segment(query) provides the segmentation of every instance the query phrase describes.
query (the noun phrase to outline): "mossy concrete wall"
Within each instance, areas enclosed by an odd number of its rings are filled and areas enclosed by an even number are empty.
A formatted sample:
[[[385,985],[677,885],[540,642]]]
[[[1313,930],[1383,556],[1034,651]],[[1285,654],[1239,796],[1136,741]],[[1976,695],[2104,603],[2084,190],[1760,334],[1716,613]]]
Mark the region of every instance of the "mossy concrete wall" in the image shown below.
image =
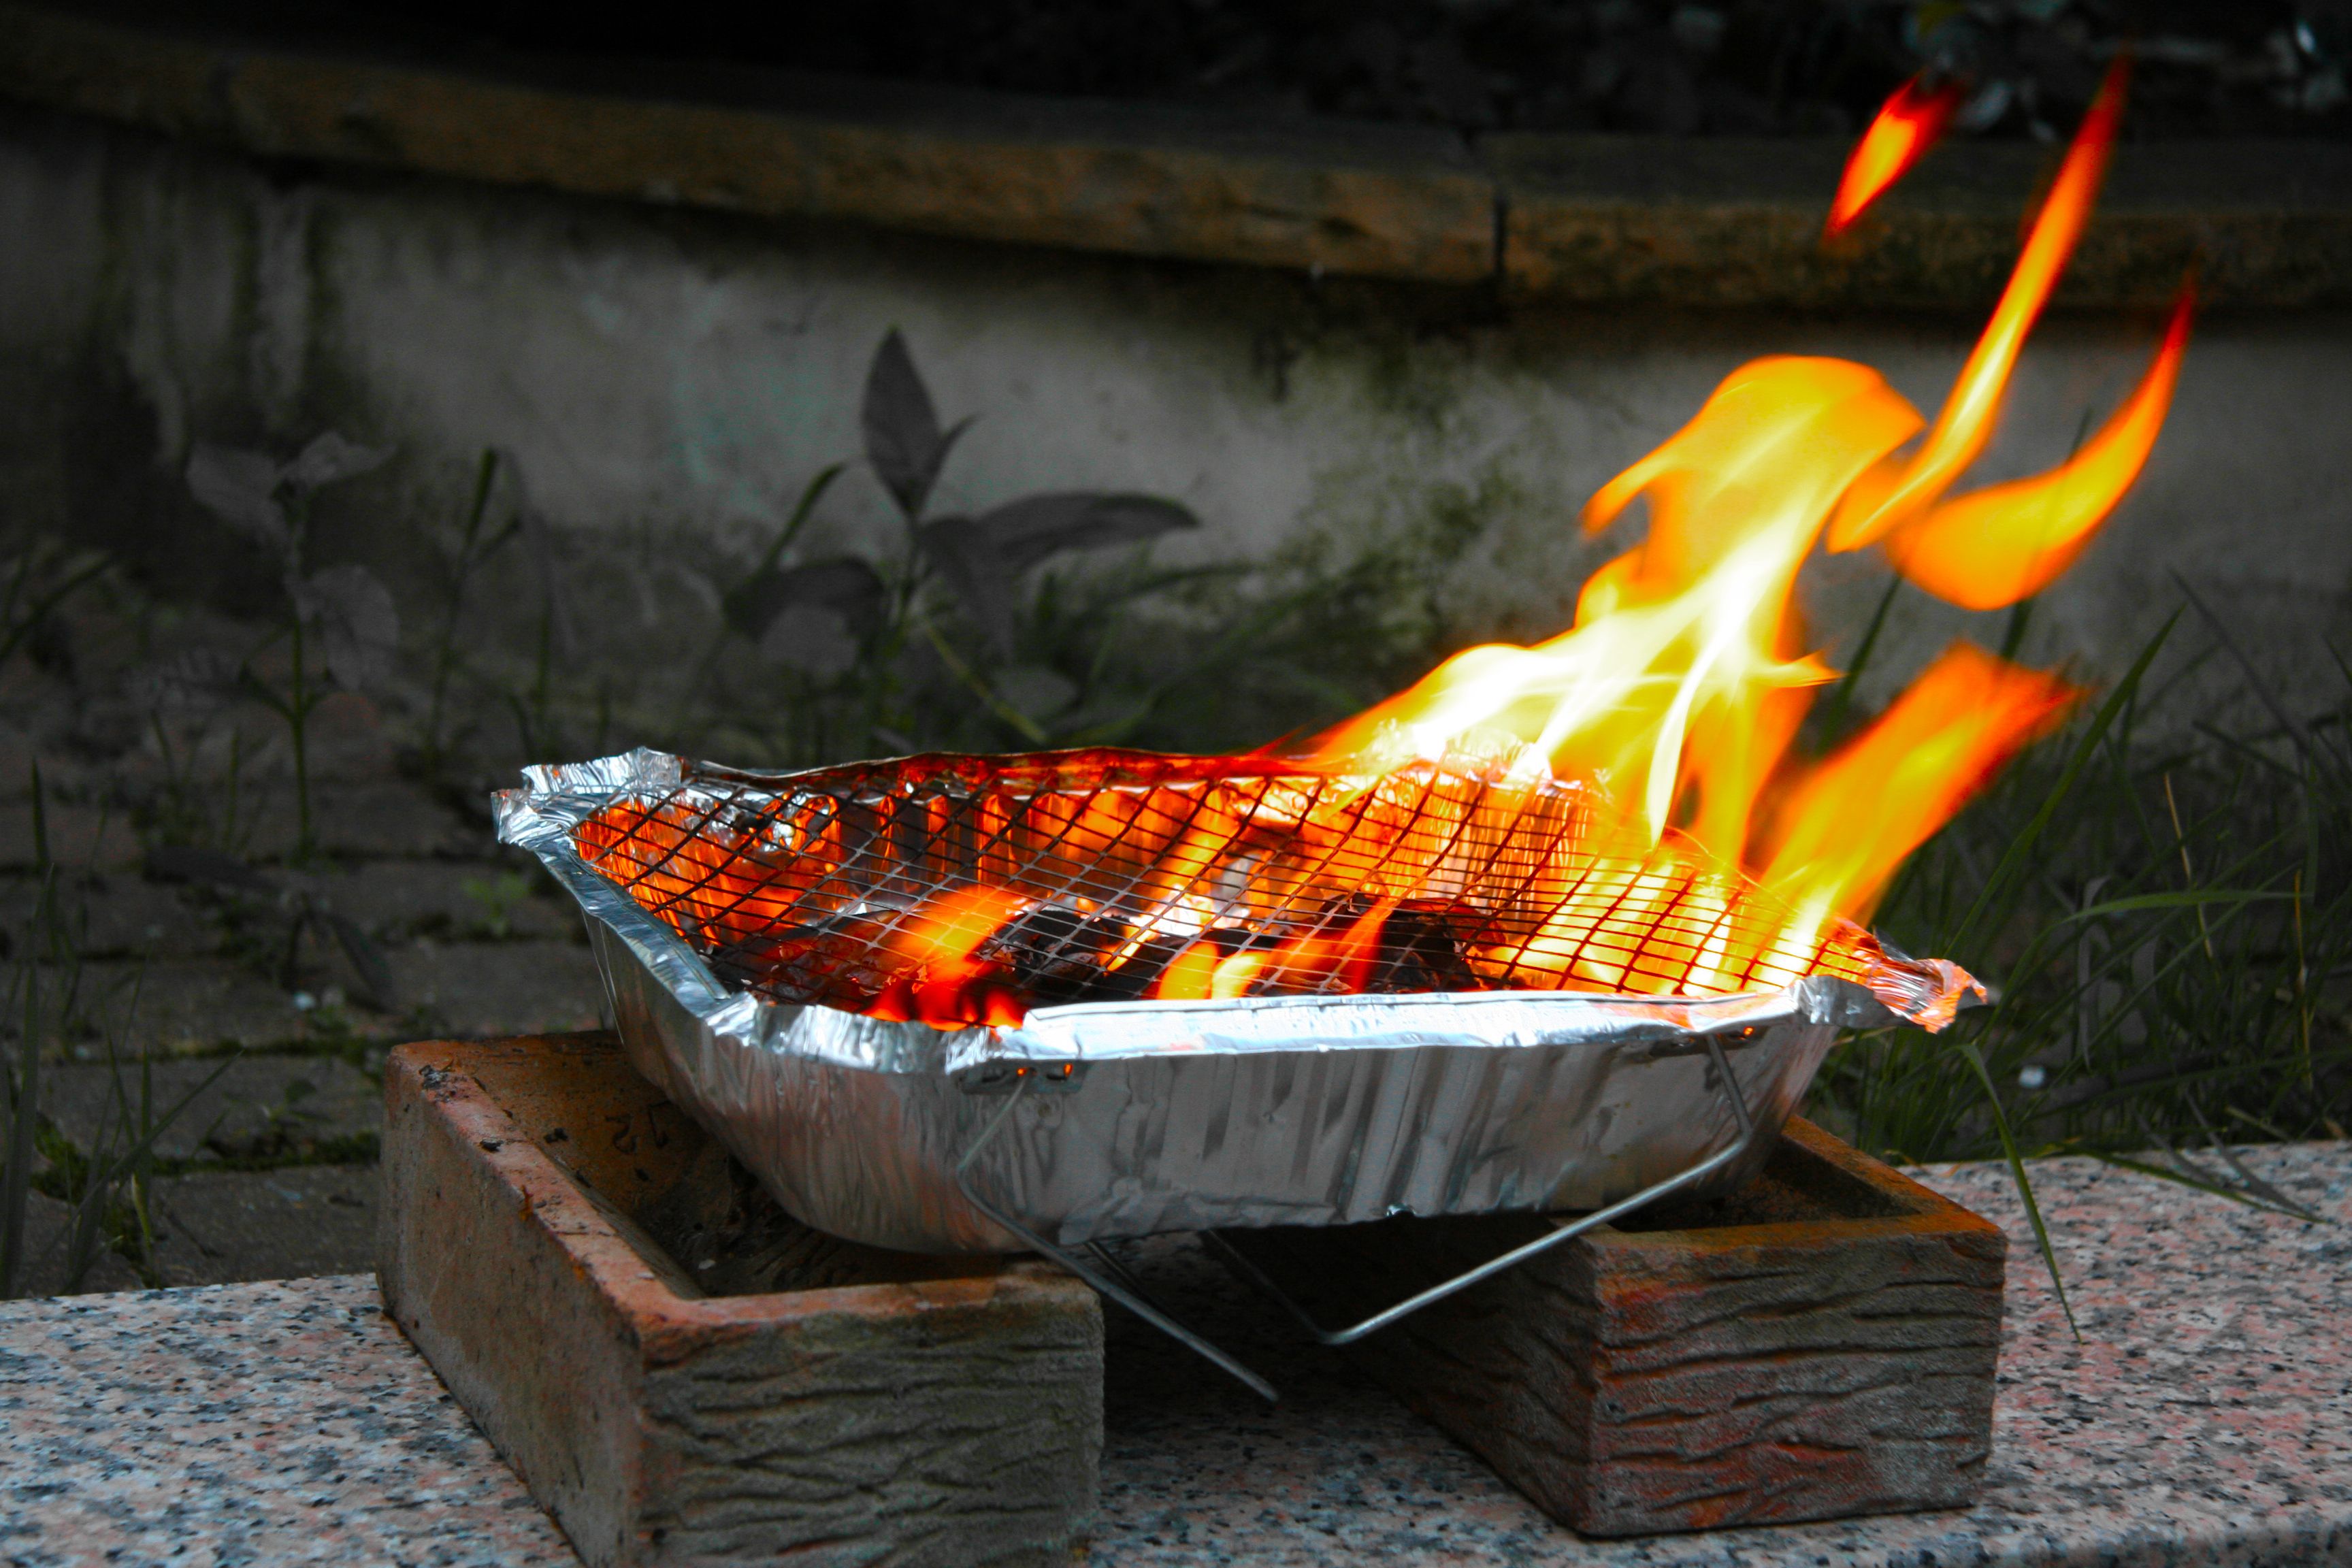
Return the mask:
[[[567,647],[642,681],[661,668],[644,649],[700,647],[724,582],[778,525],[813,471],[858,450],[857,396],[868,357],[887,328],[902,329],[946,418],[978,416],[943,479],[939,510],[980,507],[1034,489],[1093,486],[1160,491],[1187,502],[1208,526],[1164,553],[1210,558],[1408,536],[1424,542],[1428,599],[1457,637],[1542,635],[1563,625],[1584,572],[1630,533],[1581,541],[1575,513],[1594,489],[1685,420],[1726,372],[1759,353],[1831,353],[1868,362],[1930,411],[1977,331],[1974,318],[1580,307],[1514,300],[1489,289],[1340,281],[1264,269],[1116,258],[688,212],[400,174],[262,163],[69,116],[12,109],[0,116],[0,495],[10,523],[52,529],[119,552],[164,592],[237,606],[267,599],[265,563],[190,503],[177,475],[194,439],[292,447],[322,427],[398,447],[398,458],[321,506],[322,551],[385,567],[413,625],[434,618],[430,541],[455,518],[482,447],[509,454],[542,527],[527,542],[568,574]],[[2027,654],[2113,672],[2179,601],[2170,574],[2194,581],[2263,664],[2314,689],[2352,589],[2352,314],[2219,313],[2200,323],[2163,443],[2105,537],[2037,610]],[[2132,384],[2154,344],[2154,321],[2121,313],[2053,318],[2029,350],[1988,478],[2052,462]],[[1849,645],[1885,580],[1873,558],[1820,562],[1811,605],[1822,642]],[[878,485],[856,469],[826,498],[812,543],[877,542],[896,529]],[[1892,673],[1971,621],[1913,596],[1895,627]],[[533,564],[513,551],[488,596],[517,646],[531,636]]]

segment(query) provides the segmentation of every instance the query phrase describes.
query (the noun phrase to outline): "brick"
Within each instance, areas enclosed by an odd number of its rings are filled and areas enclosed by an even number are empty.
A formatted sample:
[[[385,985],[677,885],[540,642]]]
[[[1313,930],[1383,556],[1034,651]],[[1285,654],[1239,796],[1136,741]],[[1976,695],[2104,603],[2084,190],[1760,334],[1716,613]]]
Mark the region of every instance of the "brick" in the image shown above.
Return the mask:
[[[1979,1494],[1989,1450],[2007,1242],[1999,1228],[1795,1119],[1761,1177],[1732,1197],[1603,1226],[1360,1342],[1351,1352],[1364,1368],[1555,1518],[1589,1535],[1617,1536],[1967,1506]],[[1226,1238],[1329,1323],[1353,1321],[1544,1232],[1540,1216],[1483,1216],[1334,1228],[1226,1233]]]
[[[1094,1504],[1101,1448],[1102,1321],[1091,1290],[1037,1264],[906,1258],[824,1238],[791,1221],[729,1170],[706,1136],[629,1069],[609,1035],[403,1047],[387,1063],[386,1196],[380,1268],[387,1308],[591,1564],[771,1563],[782,1558],[820,1568],[883,1562],[909,1567],[1064,1563]],[[721,1246],[736,1257],[763,1251],[750,1294],[715,1294],[697,1282],[698,1265]]]

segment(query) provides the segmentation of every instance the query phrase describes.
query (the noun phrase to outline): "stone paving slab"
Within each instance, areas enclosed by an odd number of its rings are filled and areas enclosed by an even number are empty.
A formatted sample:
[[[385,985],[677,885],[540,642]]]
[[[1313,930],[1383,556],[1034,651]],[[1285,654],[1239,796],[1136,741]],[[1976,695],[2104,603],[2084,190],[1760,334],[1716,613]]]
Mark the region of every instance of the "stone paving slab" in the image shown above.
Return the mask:
[[[117,870],[135,866],[143,852],[126,812],[49,802],[43,812],[48,853],[53,863],[68,873]],[[0,869],[24,871],[37,862],[40,836],[36,833],[34,806],[29,803],[0,804]]]
[[[575,909],[551,896],[552,884],[540,872],[497,860],[384,859],[297,875],[273,868],[264,873],[286,887],[311,892],[327,907],[349,918],[379,941],[400,942],[421,935],[467,940],[574,940],[582,926]],[[76,952],[86,960],[131,958],[171,962],[218,952],[226,943],[232,911],[252,920],[252,900],[217,908],[209,890],[150,879],[133,870],[104,875],[68,875],[60,889],[60,902]],[[27,874],[0,876],[0,928],[12,952],[20,950],[31,921],[39,882]]]
[[[291,994],[243,965],[221,961],[122,958],[83,965],[80,1011],[101,1029],[111,1029],[122,1042],[144,1041],[156,1055],[215,1051],[228,1046],[267,1047],[298,1043],[314,1037],[313,1021],[296,1006]]]
[[[186,1286],[346,1274],[373,1268],[379,1182],[375,1165],[289,1167],[268,1171],[203,1173],[156,1181],[152,1207],[157,1232],[156,1264],[166,1284]]]
[[[388,1015],[349,1005],[330,1006],[333,995],[285,990],[245,964],[215,960],[116,959],[84,964],[79,1012],[96,1027],[125,1042],[143,1041],[155,1055],[215,1054],[231,1046],[263,1050],[330,1045],[354,1038],[373,1040],[557,1033],[602,1026],[603,987],[590,949],[567,938],[452,942],[425,939],[383,951],[395,987],[397,1012]]]
[[[30,1568],[134,1568],[145,1564],[433,1564],[439,1568],[524,1568],[576,1562],[561,1535],[378,1308],[371,1277],[81,1298],[0,1307],[0,1561]]]
[[[89,878],[68,877],[60,889],[60,903],[74,948],[85,959],[144,956],[169,960],[211,953],[221,948],[225,932],[219,921],[187,900],[177,888],[147,880],[134,872]],[[29,929],[39,883],[30,876],[0,877],[0,926],[14,951],[19,951]]]
[[[327,855],[368,858],[481,857],[495,847],[495,836],[487,823],[469,822],[416,785],[394,777],[315,783],[313,793],[314,834],[319,849]],[[254,829],[242,847],[248,858],[273,861],[285,858],[295,849],[299,819],[290,791],[257,786],[250,808]]]
[[[230,1058],[166,1058],[149,1068],[152,1114],[159,1117],[193,1094],[184,1110],[156,1135],[152,1148],[160,1158],[168,1159],[299,1159],[320,1147],[379,1132],[383,1120],[381,1085],[342,1058],[257,1054]],[[136,1064],[73,1063],[50,1066],[43,1075],[43,1106],[63,1134],[86,1152],[124,1135],[124,1114],[117,1094],[137,1095],[141,1073]]]
[[[1967,1511],[1613,1542],[1589,1542],[1556,1525],[1332,1353],[1303,1344],[1183,1237],[1122,1248],[1164,1300],[1276,1378],[1286,1397],[1269,1407],[1121,1313],[1110,1322],[1104,1497],[1088,1563],[1108,1568],[1388,1562],[1412,1568],[1540,1568],[1574,1563],[1737,1568],[1782,1564],[2242,1564],[2347,1561],[2352,1549],[2352,1143],[2245,1151],[2246,1164],[2332,1224],[2285,1217],[2077,1160],[2036,1163],[2039,1194],[2059,1239],[2085,1340],[2070,1339],[2003,1172],[1985,1165],[1927,1170],[1929,1184],[2004,1224],[2017,1245],[1988,1497]],[[372,1280],[352,1278],[0,1307],[0,1553],[38,1563],[310,1561],[313,1531],[347,1561],[562,1562],[560,1546],[484,1446],[467,1436],[415,1355],[374,1314]],[[316,1526],[297,1530],[289,1497],[320,1497]]]
[[[310,875],[306,880],[331,907],[378,938],[398,940],[420,935],[465,937],[496,941],[520,939],[574,940],[583,930],[579,915],[568,899],[557,900],[553,883],[540,870],[491,860],[394,859]]]
[[[421,942],[387,954],[403,1005],[431,1027],[411,1029],[408,1038],[433,1036],[485,1037],[559,1033],[603,1026],[603,985],[590,948],[572,942],[514,942],[452,944]]]
[[[142,1283],[130,1265],[102,1247],[94,1249],[79,1280],[70,1277],[70,1235],[76,1217],[73,1206],[37,1192],[27,1194],[26,1226],[24,1243],[26,1262],[13,1284],[17,1296],[33,1297],[137,1289]]]

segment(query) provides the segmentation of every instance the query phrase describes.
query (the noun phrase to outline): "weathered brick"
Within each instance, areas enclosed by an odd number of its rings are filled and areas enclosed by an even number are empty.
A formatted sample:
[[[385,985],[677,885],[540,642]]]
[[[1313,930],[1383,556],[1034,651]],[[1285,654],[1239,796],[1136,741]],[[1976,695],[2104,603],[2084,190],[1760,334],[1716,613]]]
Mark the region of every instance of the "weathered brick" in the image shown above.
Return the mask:
[[[727,1215],[746,1190],[730,1178],[723,1194],[697,1187],[729,1166],[704,1134],[629,1070],[610,1036],[403,1047],[388,1063],[384,1211],[380,1268],[388,1309],[592,1564],[770,1563],[949,1565],[1064,1563],[1093,1505],[1101,1448],[1101,1313],[1089,1289],[1041,1266],[889,1255],[816,1237],[775,1211],[747,1226]],[[740,1243],[748,1229],[804,1244],[756,1282],[761,1294],[711,1295],[656,1237],[704,1252],[714,1219]]]
[[[1966,1506],[1979,1491],[1989,1450],[2007,1242],[1997,1227],[1797,1119],[1759,1180],[1720,1203],[1663,1211],[1596,1230],[1360,1342],[1353,1352],[1366,1369],[1556,1518],[1588,1534],[1615,1536]],[[1333,1229],[1227,1233],[1227,1239],[1330,1323],[1355,1320],[1544,1233],[1539,1215],[1398,1221]]]

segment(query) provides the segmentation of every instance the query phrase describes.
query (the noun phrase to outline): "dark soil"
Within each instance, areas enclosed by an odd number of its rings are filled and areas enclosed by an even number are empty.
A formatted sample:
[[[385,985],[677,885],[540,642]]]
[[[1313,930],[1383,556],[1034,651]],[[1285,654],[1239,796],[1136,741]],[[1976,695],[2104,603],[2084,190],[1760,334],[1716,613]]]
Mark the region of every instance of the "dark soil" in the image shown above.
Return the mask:
[[[1745,135],[1852,133],[1902,80],[1925,68],[1961,78],[1973,90],[1961,128],[1979,136],[2053,138],[2067,132],[2116,49],[2129,44],[2139,64],[2129,134],[2140,137],[2352,134],[2352,0],[903,0],[562,11],[523,0],[267,0],[211,7],[220,20],[250,26],[388,39],[439,56],[515,52],[789,68],[1044,95],[1216,103],[1255,110],[1449,126],[1467,133],[1516,130]]]

